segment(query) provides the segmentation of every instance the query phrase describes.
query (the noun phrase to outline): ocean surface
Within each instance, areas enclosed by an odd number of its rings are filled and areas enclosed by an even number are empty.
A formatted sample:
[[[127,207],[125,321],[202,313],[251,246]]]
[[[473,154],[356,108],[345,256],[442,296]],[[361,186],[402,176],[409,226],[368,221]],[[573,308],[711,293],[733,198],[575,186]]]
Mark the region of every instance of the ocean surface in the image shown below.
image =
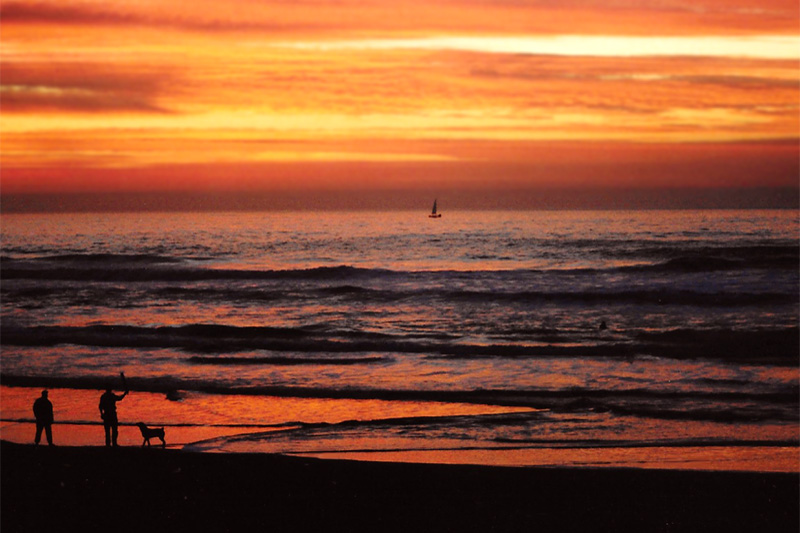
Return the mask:
[[[444,212],[441,219],[429,219],[424,209],[418,212],[333,212],[2,215],[0,407],[2,439],[32,442],[32,402],[46,386],[56,411],[56,443],[103,445],[97,402],[105,385],[122,392],[121,370],[132,392],[119,405],[122,444],[142,444],[134,422],[166,427],[169,445],[213,452],[272,452],[342,458],[514,465],[612,466],[775,471],[798,471],[800,253],[798,211],[688,211]]]

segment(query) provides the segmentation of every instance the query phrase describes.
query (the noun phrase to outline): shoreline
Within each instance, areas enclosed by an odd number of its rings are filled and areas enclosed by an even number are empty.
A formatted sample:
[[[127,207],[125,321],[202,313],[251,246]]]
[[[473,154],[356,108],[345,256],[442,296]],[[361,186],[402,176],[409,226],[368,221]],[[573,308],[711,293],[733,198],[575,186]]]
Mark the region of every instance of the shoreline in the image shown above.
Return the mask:
[[[2,532],[61,530],[170,531],[235,531],[258,528],[273,531],[536,531],[797,531],[800,526],[800,474],[607,468],[509,467],[370,462],[244,453],[207,453],[157,448],[37,447],[0,441]]]
[[[190,453],[278,455],[345,461],[474,466],[492,466],[514,468],[587,468],[757,473],[800,473],[800,459],[796,442],[754,442],[739,446],[722,443],[707,443],[700,445],[673,443],[660,443],[638,446],[537,447],[521,446],[430,448],[362,449],[323,449],[291,450],[249,443],[222,445],[218,441],[229,437],[235,439],[250,432],[283,431],[285,427],[168,427],[166,448]],[[60,422],[55,442],[59,447],[102,449],[104,437],[101,424],[73,424]],[[0,427],[0,440],[18,445],[30,445],[36,424],[30,422],[14,422]],[[141,447],[142,437],[136,425],[121,423],[119,442],[123,448]],[[152,446],[161,446],[158,441]]]
[[[191,395],[179,402],[166,401],[163,394],[138,392],[126,398],[120,426],[119,443],[123,446],[141,446],[141,433],[131,422],[141,418],[153,427],[166,426],[168,448],[188,447],[187,451],[276,454],[361,461],[504,466],[511,467],[632,468],[678,470],[800,473],[796,431],[786,425],[781,431],[742,435],[735,439],[725,435],[715,440],[708,438],[669,439],[670,430],[660,439],[653,434],[639,442],[574,442],[567,446],[565,442],[498,442],[485,438],[480,441],[465,438],[415,441],[400,435],[376,432],[371,439],[358,442],[303,438],[302,430],[295,436],[291,432],[302,427],[297,421],[335,425],[351,419],[355,411],[365,420],[386,420],[459,414],[508,413],[515,409],[454,404],[389,402],[365,400],[327,400],[323,402],[302,398],[242,397],[258,415],[257,420],[248,413],[234,413],[229,416],[206,416],[204,424],[195,424],[194,408],[198,406],[206,413],[225,413],[230,397]],[[57,421],[54,425],[55,444],[62,446],[103,446],[104,433],[95,409],[101,391],[90,390],[50,389],[51,397],[57,399]],[[35,429],[30,410],[32,399],[39,396],[41,390],[29,387],[10,387],[4,384],[0,388],[4,419],[0,423],[0,439],[19,444],[32,444]],[[263,439],[247,436],[276,432],[277,436]],[[227,424],[238,420],[261,422],[252,426],[245,423]]]

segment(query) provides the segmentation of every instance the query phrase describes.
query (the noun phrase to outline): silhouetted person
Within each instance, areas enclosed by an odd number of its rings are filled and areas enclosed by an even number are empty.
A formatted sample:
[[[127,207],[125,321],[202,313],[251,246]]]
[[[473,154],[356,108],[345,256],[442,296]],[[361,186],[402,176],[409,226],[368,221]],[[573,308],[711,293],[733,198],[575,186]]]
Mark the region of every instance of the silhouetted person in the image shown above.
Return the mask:
[[[124,381],[124,374],[123,377],[123,383],[125,386],[125,390],[122,395],[115,395],[109,385],[100,399],[99,406],[100,413],[104,424],[105,438],[105,446],[118,446],[117,442],[118,434],[118,421],[116,409],[116,402],[122,400],[129,392],[127,386]]]
[[[599,330],[602,331],[606,330],[608,329],[607,324],[605,320],[602,320],[599,326]]]
[[[48,400],[48,390],[43,390],[40,397],[33,403],[33,410],[36,421],[35,445],[38,445],[41,439],[42,430],[45,431],[47,441],[49,445],[53,446],[52,435],[52,424],[54,420],[53,409],[52,403]]]

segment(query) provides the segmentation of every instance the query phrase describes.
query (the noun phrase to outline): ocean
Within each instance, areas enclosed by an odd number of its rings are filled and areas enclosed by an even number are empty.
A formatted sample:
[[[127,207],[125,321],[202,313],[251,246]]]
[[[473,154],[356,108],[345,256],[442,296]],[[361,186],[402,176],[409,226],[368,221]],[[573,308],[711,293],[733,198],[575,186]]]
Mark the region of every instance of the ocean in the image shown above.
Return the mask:
[[[2,214],[1,298],[0,436],[8,441],[33,442],[32,404],[45,386],[55,407],[55,443],[102,446],[103,432],[96,403],[107,385],[121,393],[123,371],[131,392],[119,405],[121,444],[141,445],[136,422],[165,427],[169,446],[209,452],[257,452],[372,460],[504,465],[601,466],[796,472],[800,467],[800,406],[799,357],[800,258],[798,211],[452,211],[444,209],[442,219],[429,219],[425,211],[347,212],[26,214]]]

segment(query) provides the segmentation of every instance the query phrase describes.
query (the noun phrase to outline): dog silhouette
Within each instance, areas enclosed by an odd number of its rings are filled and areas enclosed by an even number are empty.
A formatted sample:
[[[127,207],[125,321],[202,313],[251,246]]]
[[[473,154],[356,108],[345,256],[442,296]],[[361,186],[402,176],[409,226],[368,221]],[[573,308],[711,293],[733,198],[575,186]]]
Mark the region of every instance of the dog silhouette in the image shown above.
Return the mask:
[[[135,425],[140,429],[143,439],[142,447],[146,445],[151,446],[150,439],[152,438],[156,438],[160,439],[162,443],[162,447],[165,447],[165,431],[163,427],[157,428],[150,428],[143,423],[141,421]]]

